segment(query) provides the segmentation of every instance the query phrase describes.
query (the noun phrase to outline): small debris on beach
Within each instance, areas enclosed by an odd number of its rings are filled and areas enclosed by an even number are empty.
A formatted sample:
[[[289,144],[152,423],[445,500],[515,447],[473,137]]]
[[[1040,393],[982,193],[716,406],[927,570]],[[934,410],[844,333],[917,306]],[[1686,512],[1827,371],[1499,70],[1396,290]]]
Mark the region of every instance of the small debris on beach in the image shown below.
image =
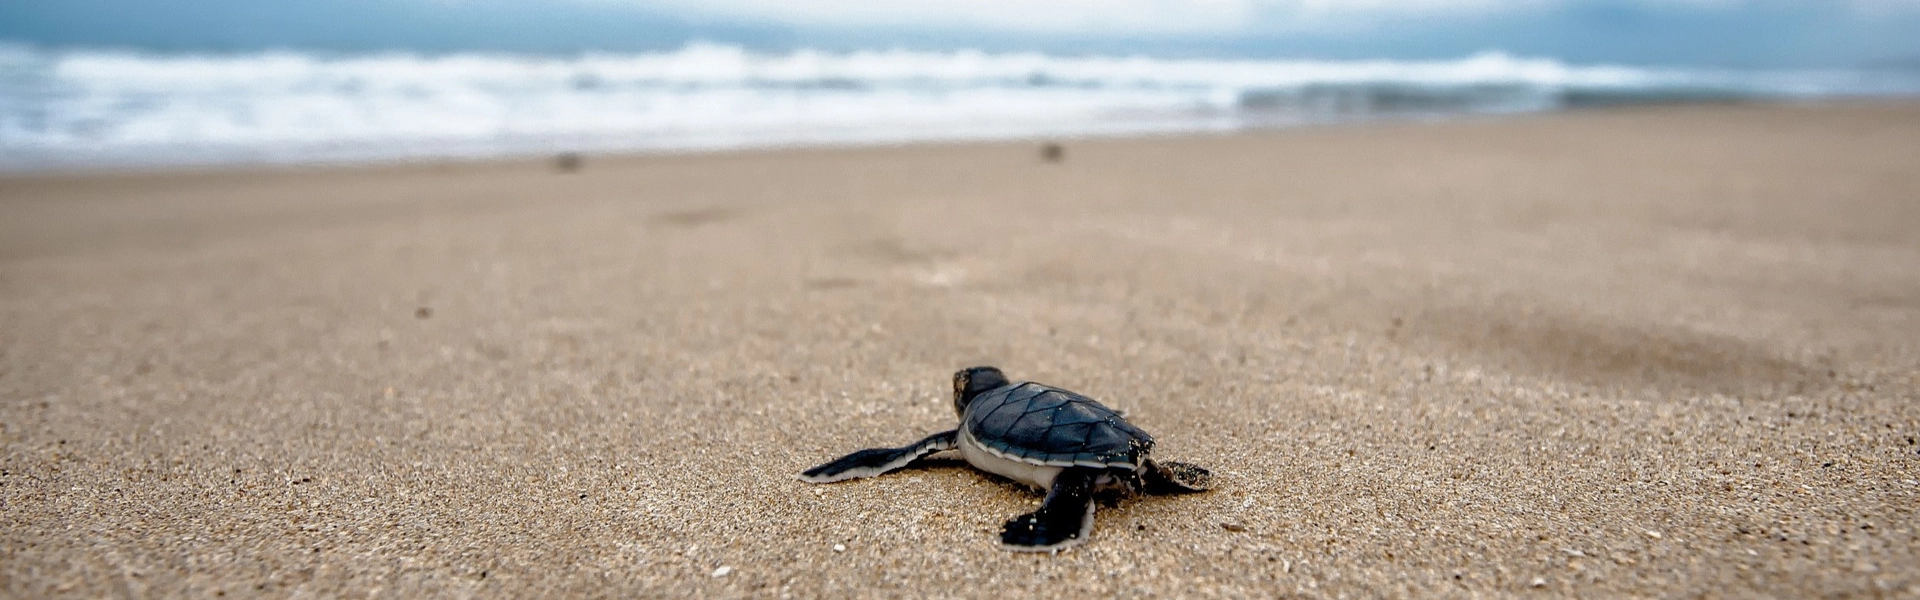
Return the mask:
[[[583,165],[583,158],[579,153],[571,152],[563,152],[555,156],[553,163],[555,168],[562,173],[570,173],[577,172]]]
[[[832,548],[834,552],[838,553],[846,551],[846,546],[843,544],[834,544]]]
[[[1050,142],[1043,145],[1041,149],[1041,155],[1044,161],[1051,163],[1058,163],[1063,161],[1064,157],[1064,149],[1062,145]]]
[[[416,309],[414,316],[419,319],[426,319],[431,317],[433,313],[432,308],[423,306]]]
[[[731,573],[733,569],[731,566],[722,566],[712,571],[711,577],[715,578],[724,577]]]
[[[1230,523],[1221,523],[1222,528],[1230,532],[1243,532],[1247,530],[1242,524],[1228,522]]]

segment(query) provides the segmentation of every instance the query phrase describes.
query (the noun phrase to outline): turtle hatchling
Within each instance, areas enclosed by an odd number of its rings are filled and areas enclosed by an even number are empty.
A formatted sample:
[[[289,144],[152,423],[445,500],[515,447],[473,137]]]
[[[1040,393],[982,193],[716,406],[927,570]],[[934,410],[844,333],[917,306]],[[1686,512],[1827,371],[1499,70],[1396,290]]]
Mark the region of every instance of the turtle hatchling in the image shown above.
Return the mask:
[[[1046,491],[1045,499],[1039,509],[1006,521],[1000,535],[1003,546],[1014,551],[1055,551],[1087,541],[1092,529],[1096,495],[1173,494],[1205,491],[1212,476],[1206,469],[1190,464],[1150,460],[1153,438],[1098,401],[1076,393],[1033,382],[1012,382],[996,367],[973,367],[956,372],[953,381],[953,403],[960,420],[959,428],[935,434],[905,447],[861,450],[803,472],[799,478],[810,483],[827,483],[874,476],[897,470],[936,453],[955,451],[973,467]]]

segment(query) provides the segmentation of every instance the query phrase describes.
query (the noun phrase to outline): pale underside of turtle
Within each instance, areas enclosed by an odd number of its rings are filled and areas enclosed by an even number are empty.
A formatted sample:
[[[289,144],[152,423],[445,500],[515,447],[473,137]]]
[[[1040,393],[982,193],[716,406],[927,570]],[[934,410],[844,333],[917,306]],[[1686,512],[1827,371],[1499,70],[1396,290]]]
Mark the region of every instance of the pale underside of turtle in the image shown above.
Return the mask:
[[[995,367],[974,367],[954,374],[954,403],[961,422],[957,429],[934,434],[904,447],[861,450],[803,472],[799,478],[812,483],[829,483],[885,474],[937,454],[953,451],[975,468],[1046,491],[1040,509],[1005,522],[1001,535],[1002,546],[1015,551],[1055,551],[1087,541],[1091,533],[1097,496],[1204,492],[1211,478],[1209,471],[1190,464],[1150,460],[1153,438],[1098,401],[1073,392],[1031,382],[1012,383]]]

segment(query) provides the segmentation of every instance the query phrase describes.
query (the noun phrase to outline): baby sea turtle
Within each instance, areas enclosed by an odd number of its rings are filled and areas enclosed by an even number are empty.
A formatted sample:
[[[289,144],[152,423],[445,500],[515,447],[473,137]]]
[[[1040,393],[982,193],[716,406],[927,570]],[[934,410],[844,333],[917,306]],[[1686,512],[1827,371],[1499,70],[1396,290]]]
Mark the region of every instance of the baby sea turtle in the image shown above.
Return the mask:
[[[1168,494],[1206,491],[1211,475],[1205,468],[1183,463],[1154,461],[1148,458],[1154,440],[1115,411],[1084,395],[1032,382],[1012,383],[995,367],[975,367],[958,371],[953,378],[954,407],[960,418],[960,428],[932,435],[905,447],[861,450],[803,472],[800,479],[817,484],[882,475],[939,452],[955,450],[973,467],[1046,491],[1041,508],[1006,522],[1000,535],[1003,546],[1016,551],[1056,551],[1085,541],[1091,533],[1096,495]]]

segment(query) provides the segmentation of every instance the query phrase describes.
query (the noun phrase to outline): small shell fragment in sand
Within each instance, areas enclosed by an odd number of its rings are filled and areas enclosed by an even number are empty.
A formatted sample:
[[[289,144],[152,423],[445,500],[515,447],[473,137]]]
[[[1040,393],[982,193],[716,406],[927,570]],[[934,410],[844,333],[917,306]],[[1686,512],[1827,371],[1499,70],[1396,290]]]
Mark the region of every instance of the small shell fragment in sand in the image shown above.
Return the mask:
[[[842,552],[846,551],[846,546],[843,544],[834,544],[832,548],[835,553]]]
[[[732,572],[733,568],[730,566],[722,566],[712,571],[711,577],[717,578],[726,576]]]

